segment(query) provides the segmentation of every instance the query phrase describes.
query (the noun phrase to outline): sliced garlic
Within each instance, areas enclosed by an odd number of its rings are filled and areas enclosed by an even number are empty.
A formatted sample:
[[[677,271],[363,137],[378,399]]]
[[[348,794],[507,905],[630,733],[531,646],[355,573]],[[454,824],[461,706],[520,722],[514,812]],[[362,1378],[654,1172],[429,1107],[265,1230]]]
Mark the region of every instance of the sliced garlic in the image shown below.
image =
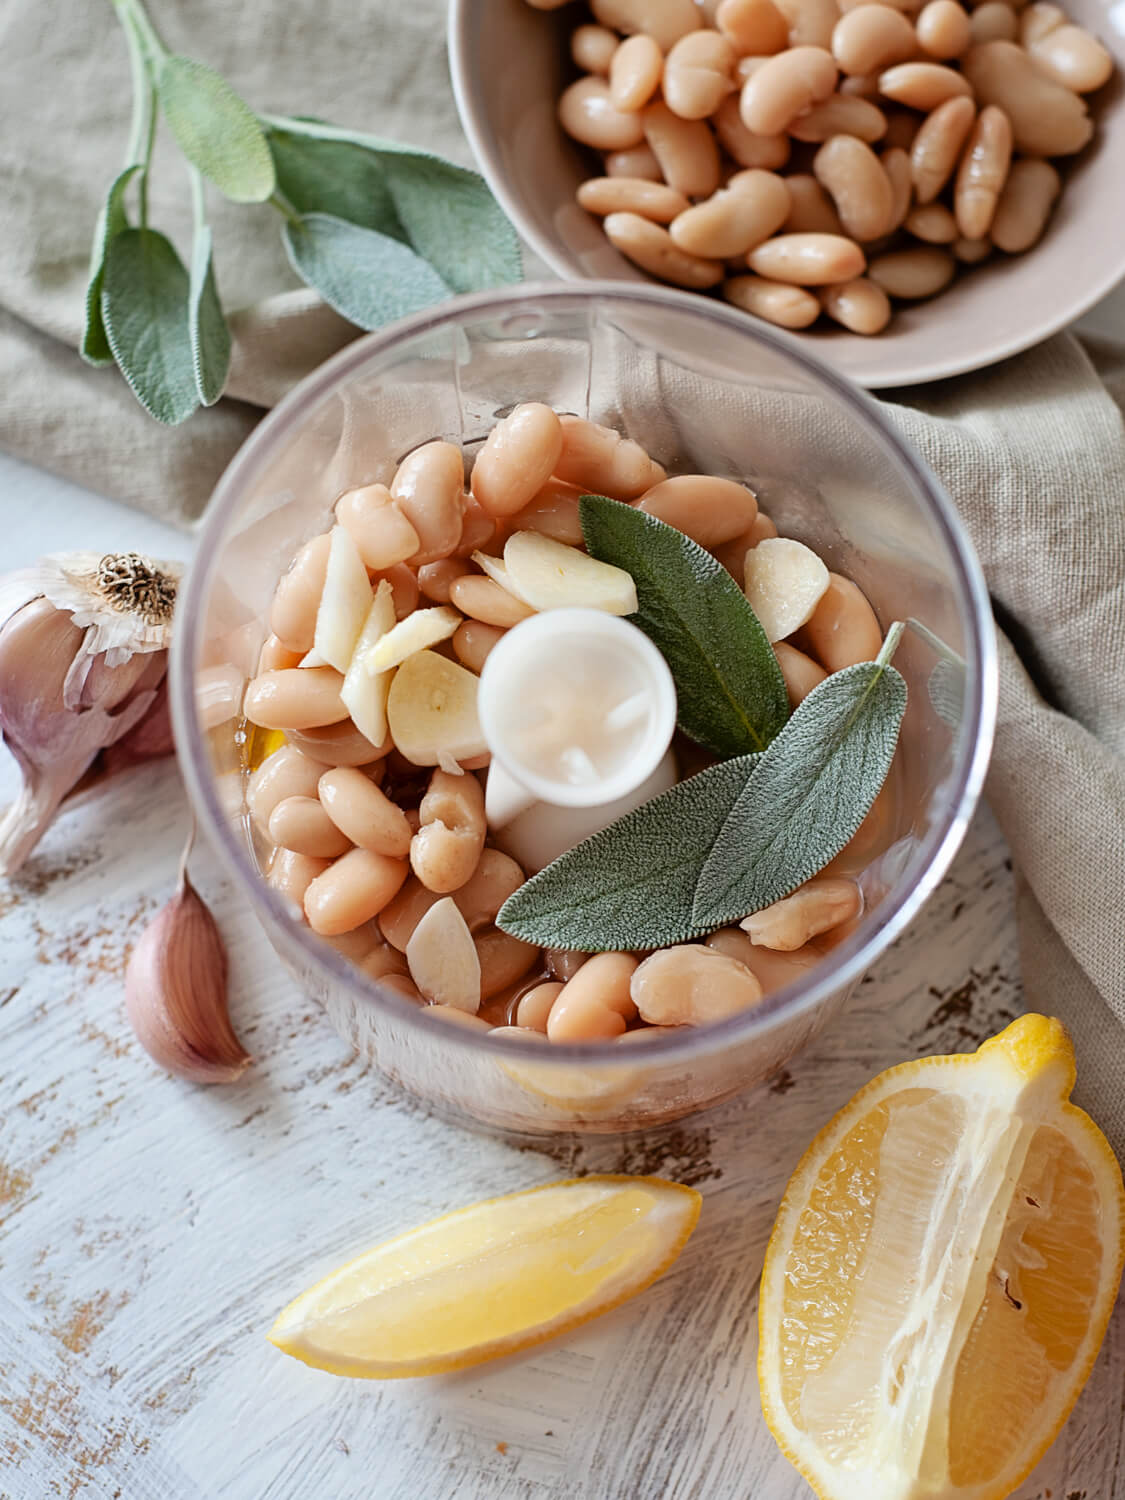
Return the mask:
[[[422,995],[433,1004],[446,1005],[474,1015],[479,1008],[481,997],[481,971],[478,953],[465,919],[451,897],[446,896],[434,904],[419,921],[406,947],[405,954],[411,977]]]
[[[517,591],[505,563],[498,558],[475,550],[472,554],[472,561],[476,563],[486,575],[512,596],[519,599],[524,603],[529,603]]]
[[[521,531],[513,534],[505,544],[504,559],[512,591],[537,611],[574,606],[597,609],[623,617],[635,612],[638,606],[635,584],[630,574],[623,569],[597,560],[578,550],[537,532]]]
[[[771,643],[787,638],[809,620],[830,584],[830,572],[819,556],[805,545],[793,539],[776,537],[763,539],[745,555],[745,593]]]
[[[484,754],[488,748],[477,713],[478,679],[462,667],[426,649],[409,657],[395,672],[387,703],[388,725],[398,751],[416,766],[437,765],[443,752],[459,762]]]
[[[340,696],[360,732],[375,745],[381,745],[387,734],[387,699],[391,684],[390,672],[374,677],[366,670],[366,655],[384,635],[394,628],[396,620],[392,586],[385,578],[379,583],[348,666]]]
[[[367,652],[364,658],[365,668],[370,674],[375,675],[396,667],[416,653],[451,637],[463,621],[458,610],[443,606],[415,610],[379,639]]]
[[[330,547],[324,588],[317,611],[314,636],[314,651],[320,659],[345,674],[371,606],[372,592],[366,569],[353,538],[344,527],[336,525],[330,533]]]

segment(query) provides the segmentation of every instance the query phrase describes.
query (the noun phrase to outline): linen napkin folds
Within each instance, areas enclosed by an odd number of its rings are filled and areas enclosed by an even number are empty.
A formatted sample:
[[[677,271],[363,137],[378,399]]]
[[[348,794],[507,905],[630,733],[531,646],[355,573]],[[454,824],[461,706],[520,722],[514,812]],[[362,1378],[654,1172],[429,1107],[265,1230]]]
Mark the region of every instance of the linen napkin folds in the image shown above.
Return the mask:
[[[1012,848],[1026,1004],[1065,1020],[1079,1055],[1079,1092],[1121,1153],[1125,1148],[1125,352],[1061,336],[983,373],[891,395],[885,409],[950,489],[978,549],[1002,627],[999,723],[987,794]],[[106,3],[60,9],[32,0],[10,0],[0,11],[0,47],[7,73],[0,99],[0,182],[5,210],[0,239],[0,448],[184,525],[198,517],[221,471],[256,422],[302,375],[355,336],[355,330],[296,282],[283,255],[273,209],[212,203],[221,295],[232,316],[235,352],[227,396],[177,429],[161,428],[143,413],[116,372],[84,366],[77,355],[92,227],[128,132],[128,71],[123,40]],[[471,166],[448,87],[442,0],[355,5],[349,0],[246,0],[234,7],[212,0],[153,0],[153,14],[171,46],[203,56],[260,109],[319,116],[422,146]],[[152,216],[181,244],[188,242],[191,209],[181,166],[171,153],[159,157],[152,188]],[[7,495],[3,512],[16,515],[19,496]]]

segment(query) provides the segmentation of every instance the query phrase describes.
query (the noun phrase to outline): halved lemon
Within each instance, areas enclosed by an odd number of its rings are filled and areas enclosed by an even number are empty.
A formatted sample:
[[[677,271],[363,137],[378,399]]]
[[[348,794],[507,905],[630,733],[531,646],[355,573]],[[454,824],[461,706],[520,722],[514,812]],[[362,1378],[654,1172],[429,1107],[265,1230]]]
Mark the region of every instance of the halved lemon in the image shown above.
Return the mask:
[[[277,1347],[308,1364],[344,1376],[384,1379],[434,1374],[458,1369],[529,1347],[609,1310],[651,1285],[677,1258],[699,1219],[701,1197],[694,1189],[655,1177],[591,1176],[491,1199],[451,1213],[374,1248],[335,1271],[287,1306],[268,1335]]]
[[[970,1055],[918,1059],[890,1069],[861,1090],[814,1141],[791,1179],[769,1244],[761,1283],[759,1381],[766,1420],[781,1449],[823,1500],[996,1500],[1010,1493],[1044,1453],[1074,1405],[1098,1352],[1122,1274],[1124,1199],[1120,1169],[1104,1137],[1087,1115],[1067,1101],[1076,1077],[1072,1045],[1059,1021],[1028,1014]]]

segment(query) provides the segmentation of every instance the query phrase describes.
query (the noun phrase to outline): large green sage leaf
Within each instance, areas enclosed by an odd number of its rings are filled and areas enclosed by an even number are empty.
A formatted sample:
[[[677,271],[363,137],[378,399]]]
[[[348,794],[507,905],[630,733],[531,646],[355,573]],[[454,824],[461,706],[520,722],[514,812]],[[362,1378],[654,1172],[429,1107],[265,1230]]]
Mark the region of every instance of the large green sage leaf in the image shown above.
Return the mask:
[[[659,947],[689,939],[707,930],[694,923],[691,914],[695,886],[715,842],[760,756],[750,755],[724,762],[685,780],[560,856],[506,900],[496,922],[506,932],[542,946],[594,951]]]
[[[517,237],[480,176],[472,171],[424,153],[388,152],[383,159],[388,185],[400,220],[415,250],[430,262],[455,293],[481,290],[521,280],[522,266]]]
[[[655,642],[667,661],[677,688],[679,725],[683,732],[720,756],[735,756],[764,750],[785,723],[789,712],[785,683],[769,641],[750,604],[729,574],[708,551],[671,526],[628,505],[600,496],[584,496],[579,503],[582,527],[589,555],[629,571],[636,584],[640,609],[631,619]]]
[[[87,363],[97,366],[113,363],[113,354],[107,338],[101,312],[101,297],[107,248],[113,239],[130,226],[125,208],[125,192],[131,179],[140,169],[140,163],[133,163],[125,168],[112,183],[105,203],[99,214],[95,229],[86,299],[85,326],[79,352]]]
[[[893,627],[878,661],[851,666],[827,678],[808,695],[764,754],[730,812],[701,871],[690,916],[695,926],[708,931],[737,921],[787,895],[818,872],[848,843],[871,807],[889,772],[907,702],[907,686],[899,673],[887,663],[903,627]]]
[[[221,396],[229,370],[231,355],[231,336],[222,308],[214,275],[212,256],[212,235],[209,226],[198,225],[194,236],[189,299],[189,325],[194,377],[199,398],[204,406],[211,406]]]
[[[379,232],[354,225],[327,214],[312,213],[285,224],[283,234],[288,254],[297,274],[345,318],[363,328],[372,329],[450,297],[450,289],[431,266],[407,246]]]
[[[264,116],[269,129],[312,140],[350,145],[368,152],[378,163],[405,236],[419,255],[427,259],[453,292],[483,289],[521,280],[522,264],[517,235],[478,173],[428,152],[360,132],[335,127],[318,120]],[[390,227],[371,225],[391,234]],[[340,217],[350,217],[337,208]]]
[[[272,128],[267,136],[275,167],[278,187],[286,200],[300,215],[321,212],[407,242],[408,237],[398,217],[379,154],[346,141],[326,140]]]
[[[117,363],[135,395],[149,413],[166,424],[176,424],[186,419],[198,406],[189,315],[190,277],[167,237],[149,228],[126,228],[108,244],[101,297],[101,310],[109,346]]]
[[[156,83],[161,109],[185,157],[228,198],[243,203],[266,201],[275,190],[274,165],[262,126],[253,112],[220,74],[204,63],[178,55],[164,59]]]

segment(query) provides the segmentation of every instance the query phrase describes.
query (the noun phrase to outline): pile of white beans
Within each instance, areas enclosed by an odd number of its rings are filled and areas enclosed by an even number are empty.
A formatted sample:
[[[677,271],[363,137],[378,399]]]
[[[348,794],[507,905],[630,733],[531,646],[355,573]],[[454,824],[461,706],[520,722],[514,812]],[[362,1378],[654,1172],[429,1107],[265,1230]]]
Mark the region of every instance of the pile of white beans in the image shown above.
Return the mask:
[[[582,183],[577,202],[603,220],[607,238],[636,265],[661,280],[695,290],[719,289],[727,301],[787,329],[806,329],[823,314],[856,334],[877,335],[891,321],[891,299],[918,300],[945,290],[957,272],[999,252],[1021,254],[1039,241],[1061,189],[1060,175],[1048,158],[1072,156],[1088,144],[1094,131],[1083,96],[1102,87],[1113,73],[1113,59],[1101,43],[1046,0],[985,0],[970,10],[951,0],[589,0],[595,22],[578,24],[571,35],[571,55],[584,74],[563,92],[558,117],[570,137],[603,155],[605,174]],[[536,9],[556,9],[567,0],[527,0]]]
[[[311,650],[325,581],[331,532],[309,540],[277,586],[256,677],[247,685],[243,712],[250,725],[247,803],[267,879],[308,925],[389,991],[443,1019],[503,1037],[530,1036],[556,1042],[640,1037],[726,1018],[797,978],[855,926],[863,904],[855,877],[891,839],[886,789],[849,846],[815,880],[743,923],[696,942],[648,953],[550,951],[522,941],[495,926],[500,906],[526,879],[517,862],[493,844],[485,817],[483,782],[488,754],[437,767],[409,760],[389,735],[376,746],[359,731],[340,696],[345,678],[331,666],[300,664]],[[532,531],[581,549],[580,496],[591,491],[637,505],[706,546],[739,581],[761,572],[762,542],[781,550],[770,576],[775,650],[794,706],[831,672],[878,654],[882,632],[870,604],[851,580],[828,572],[812,550],[781,540],[749,489],[727,478],[687,474],[671,478],[637,443],[590,421],[528,402],[497,423],[477,455],[467,492],[462,449],[447,442],[429,442],[403,459],[389,488],[374,483],[340,496],[334,519],[354,540],[372,583],[389,581],[398,620],[434,604],[452,607],[462,618],[450,637],[434,649],[475,675],[502,634],[533,612],[470,560],[474,549],[497,559],[512,532]],[[434,965],[410,943],[426,913],[448,895],[464,920],[479,963],[479,990],[454,1007],[423,987]],[[806,606],[788,610],[777,567],[806,589],[811,564],[820,579]],[[678,737],[676,747],[681,776],[710,763],[699,748]]]

